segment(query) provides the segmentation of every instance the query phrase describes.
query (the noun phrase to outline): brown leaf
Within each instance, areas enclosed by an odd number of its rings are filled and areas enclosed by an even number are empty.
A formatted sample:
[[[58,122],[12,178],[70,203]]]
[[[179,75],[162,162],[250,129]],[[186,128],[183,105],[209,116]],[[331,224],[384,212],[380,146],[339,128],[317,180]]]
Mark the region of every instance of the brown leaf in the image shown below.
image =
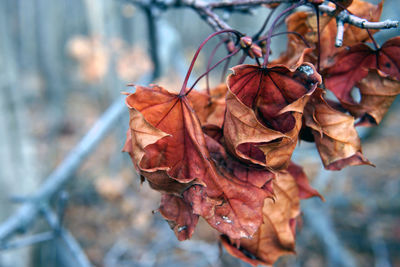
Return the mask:
[[[317,20],[314,12],[306,12],[303,11],[294,13],[287,18],[286,22],[288,31],[299,33],[301,35],[306,39],[308,43],[313,45],[315,49],[304,58],[306,62],[316,63],[318,52],[316,48],[316,45],[318,41]],[[321,59],[321,68],[323,69],[332,66],[335,62],[335,57],[339,52],[343,51],[345,47],[338,48],[334,46],[337,33],[337,27],[336,22],[333,16],[325,15],[320,16],[320,39],[321,51],[320,55]],[[348,8],[350,12],[359,17],[367,20],[373,22],[379,21],[383,6],[382,3],[375,5],[359,0],[354,0]],[[367,31],[345,23],[345,28],[343,40],[343,46],[352,46],[369,40],[369,36]],[[294,58],[298,58],[304,48],[304,45],[299,37],[293,35],[289,35],[288,52],[294,54]],[[293,50],[290,46],[293,42],[300,45]],[[282,60],[281,64],[285,64]]]
[[[127,132],[127,137],[126,142],[122,151],[130,153],[130,154],[135,165],[140,163],[142,159],[145,154],[145,148],[149,145],[153,144],[164,137],[169,136],[168,134],[160,130],[148,123],[142,114],[136,109],[130,108],[129,111],[130,116],[129,129]]]
[[[272,180],[276,175],[263,167],[243,163],[239,161],[234,157],[228,153],[226,151],[223,145],[225,143],[222,136],[221,138],[218,134],[216,138],[212,138],[206,135],[207,146],[209,150],[211,157],[216,164],[218,171],[222,174],[228,176],[232,176],[242,181],[250,184],[261,189],[265,190],[269,198],[273,196],[272,184]],[[220,129],[221,133],[223,131]]]
[[[316,60],[309,60],[310,54],[312,53],[313,49],[309,47],[300,39],[296,36],[288,35],[288,42],[286,51],[281,54],[279,58],[273,61],[272,64],[277,64],[275,65],[281,64],[287,66],[291,71],[295,71],[303,62],[308,61],[313,62]],[[301,12],[296,12],[299,13]]]
[[[173,195],[167,194],[163,194],[161,200],[161,204],[159,210],[163,217],[167,220],[171,227],[174,231],[176,236],[181,241],[191,238],[198,221],[199,217],[198,215],[193,214],[193,210],[191,206],[185,202],[182,198]]]
[[[157,130],[154,138],[153,132],[145,132],[146,136],[141,139],[135,139],[135,142],[129,142],[133,147],[131,151],[139,150],[139,156],[134,156],[134,162],[144,176],[151,178],[148,173],[162,172],[161,182],[157,180],[157,185],[168,182],[170,178],[188,186],[192,182],[203,186],[193,186],[184,192],[185,201],[191,205],[195,214],[203,216],[212,226],[221,232],[233,238],[250,237],[255,233],[262,221],[261,212],[264,200],[268,195],[265,190],[256,187],[251,184],[230,176],[220,174],[210,156],[205,140],[200,123],[186,96],[177,95],[157,86],[150,88],[138,87],[136,92],[127,96],[127,103],[130,108],[139,112],[150,126]],[[140,124],[131,124],[132,141],[135,133],[143,133]],[[129,148],[125,149],[129,152]]]
[[[319,192],[310,186],[308,179],[306,175],[303,170],[303,168],[296,164],[292,162],[291,162],[287,170],[290,174],[294,178],[298,188],[299,194],[300,199],[307,199],[313,197],[318,197],[322,200],[325,201],[323,196],[319,194]]]
[[[151,171],[139,170],[140,174],[144,177],[145,177],[149,184],[151,188],[158,191],[162,193],[173,194],[179,196],[192,185],[196,183],[195,181],[186,183],[181,183],[169,176],[166,171],[161,170],[155,171]]]
[[[345,8],[349,7],[353,2],[353,0],[338,0],[334,1],[336,2],[336,8],[335,12],[336,14],[341,11]]]
[[[184,192],[187,188],[191,186],[191,183],[181,183],[171,178],[164,170],[148,171],[143,170],[138,168],[137,164],[141,159],[144,155],[144,148],[146,145],[146,140],[150,142],[152,137],[156,140],[157,132],[157,128],[155,132],[156,134],[155,136],[147,136],[146,131],[146,127],[148,127],[147,130],[152,130],[151,126],[146,122],[141,114],[135,110],[130,110],[131,116],[130,124],[135,125],[139,128],[144,129],[141,131],[134,131],[134,137],[132,140],[132,131],[130,128],[127,132],[127,138],[124,146],[123,151],[129,153],[130,157],[131,155],[132,162],[141,175],[145,177],[151,187],[155,190],[165,193],[175,194],[179,195]],[[161,138],[163,135],[161,132]]]
[[[224,114],[226,105],[225,102],[225,96],[227,91],[227,87],[225,82],[210,90],[210,96],[205,92],[201,92],[193,91],[187,96],[200,121],[202,126],[209,125],[215,125],[219,127],[222,127],[224,120]]]
[[[166,171],[167,175],[181,183],[187,183],[205,175],[207,162],[206,158],[208,153],[199,121],[188,101],[186,97],[182,97],[176,94],[169,92],[161,87],[155,86],[149,88],[138,86],[135,93],[127,96],[126,103],[130,109],[132,142],[134,160],[139,169],[147,172]],[[142,116],[143,123],[139,124],[135,121],[136,116]],[[139,138],[136,137],[140,134]]]
[[[368,164],[368,166],[372,164],[362,155],[361,148],[361,143],[354,125],[354,118],[351,116],[334,109],[325,101],[322,95],[322,89],[317,89],[305,109],[304,117],[306,126],[311,128],[322,161],[326,169],[333,170],[339,170],[347,166]]]
[[[275,195],[274,199],[266,199],[264,203],[263,212],[263,223],[253,238],[249,239],[243,238],[236,241],[225,236],[221,236],[222,243],[227,251],[232,255],[254,266],[259,265],[272,265],[281,256],[295,253],[295,235],[296,223],[299,217],[300,211],[300,199],[304,199],[317,196],[323,199],[319,193],[308,184],[308,179],[300,167],[291,162],[287,171],[282,171],[277,173],[277,177],[273,181],[273,188]]]
[[[347,8],[350,12],[359,17],[367,20],[371,22],[375,22],[379,21],[382,11],[384,1],[382,1],[377,5],[372,4],[364,1],[357,0],[353,0],[352,4]],[[358,27],[346,24],[345,27],[345,31],[343,41],[343,46],[351,46],[363,42],[370,41],[370,39],[367,31]],[[374,34],[378,30],[370,30],[371,34]]]
[[[370,70],[368,75],[355,85],[360,90],[361,98],[360,102],[356,103],[343,103],[342,105],[354,115],[362,119],[356,125],[371,126],[379,124],[395,99],[398,94],[400,94],[400,82],[383,73],[378,70]]]
[[[234,239],[244,238],[242,237],[250,238],[258,229],[262,222],[261,210],[263,201],[268,195],[265,190],[260,189],[250,184],[246,184],[237,179],[233,176],[226,176],[226,174],[220,180],[218,185],[212,185],[205,187],[198,185],[192,186],[188,191],[186,201],[191,204],[194,213],[202,216],[212,227]],[[214,186],[218,186],[220,196],[216,197],[209,193],[216,190],[211,188]]]
[[[226,102],[227,108],[225,116],[224,133],[226,144],[230,152],[245,161],[275,169],[282,169],[287,167],[292,153],[296,145],[298,133],[301,127],[301,114],[309,97],[321,80],[320,76],[311,64],[304,64],[294,71],[290,71],[287,67],[279,65],[266,68],[250,65],[241,65],[233,68],[234,74],[230,75],[227,81],[229,89]]]
[[[282,255],[295,253],[295,220],[300,213],[299,196],[299,191],[294,178],[287,172],[281,172],[278,177],[274,180],[273,185],[275,196],[275,200],[270,199],[266,199],[264,203],[263,212],[264,221],[259,230],[252,239],[241,238],[239,249],[234,245],[232,241],[225,237],[222,238],[222,243],[229,253],[238,258],[255,266],[259,264],[266,265],[271,265]]]
[[[367,121],[365,115],[372,116],[371,124],[378,124],[387,110],[393,100],[394,96],[398,94],[397,83],[400,79],[400,37],[396,37],[387,41],[380,49],[376,51],[364,44],[357,45],[352,47],[347,51],[341,53],[337,56],[338,60],[334,66],[326,70],[325,86],[334,93],[344,107],[349,109],[352,114],[362,118],[365,123]],[[360,104],[355,100],[352,95],[353,86],[362,87],[362,98]],[[369,88],[370,81],[373,88]],[[370,107],[371,103],[374,107]],[[375,68],[379,71],[374,71]],[[383,104],[383,106],[378,105]]]
[[[274,174],[265,169],[248,166],[239,162],[227,154],[223,146],[215,140],[210,137],[206,136],[207,145],[212,159],[215,163],[216,169],[220,177],[215,185],[207,183],[207,188],[196,186],[192,187],[186,195],[187,201],[191,203],[195,212],[202,215],[210,225],[221,232],[226,233],[232,238],[251,237],[262,223],[262,214],[263,198],[272,197],[272,191],[271,184]],[[218,199],[210,196],[209,190],[214,187],[221,187],[225,197]]]
[[[227,109],[225,117],[225,121],[224,134],[227,145],[227,147],[232,153],[249,162],[256,164],[265,165],[265,156],[255,144],[268,144],[268,142],[276,140],[278,141],[283,138],[291,138],[286,135],[274,130],[267,128],[258,121],[253,111],[239,101],[235,95],[229,92],[227,96]]]

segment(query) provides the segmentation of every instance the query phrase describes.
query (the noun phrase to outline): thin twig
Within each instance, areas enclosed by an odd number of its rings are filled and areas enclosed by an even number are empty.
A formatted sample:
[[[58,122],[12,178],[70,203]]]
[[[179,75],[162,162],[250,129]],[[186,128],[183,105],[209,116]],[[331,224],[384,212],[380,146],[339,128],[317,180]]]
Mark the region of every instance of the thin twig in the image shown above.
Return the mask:
[[[235,0],[237,1],[231,0],[233,1],[219,1],[208,4],[209,8],[228,8],[245,6],[252,7],[256,6],[260,6],[264,4],[285,3],[291,3],[300,2],[297,0],[247,0]]]
[[[344,25],[345,23],[364,29],[386,29],[395,28],[399,26],[400,21],[392,20],[387,20],[379,22],[369,22],[368,20],[360,18],[352,14],[345,10],[344,10],[335,16],[337,22],[337,34],[335,44],[335,46],[339,47],[343,45]],[[320,5],[319,8],[320,11],[326,13],[331,16],[335,15],[335,8],[325,5]]]
[[[191,6],[197,12],[210,26],[214,28],[215,31],[223,30],[227,29],[231,29],[231,27],[225,22],[215,13],[209,8],[208,7],[204,7],[201,5],[197,5],[195,4]]]
[[[259,30],[253,37],[252,39],[257,40],[258,40],[260,36],[261,36],[269,22],[277,8],[273,9],[268,13],[268,14],[262,26]]]
[[[264,4],[285,3],[295,4],[301,2],[301,0],[242,0],[220,1],[208,2],[197,0],[182,0],[160,1],[136,0],[126,0],[131,3],[139,6],[145,9],[156,8],[163,10],[170,8],[183,7],[191,8],[201,16],[203,20],[207,22],[215,31],[232,28],[214,12],[214,9],[224,9],[230,11],[238,11],[243,12],[243,8],[251,9],[252,8],[258,7]],[[338,25],[338,35],[336,38],[336,46],[339,46],[342,39],[341,34],[342,28],[345,23],[364,29],[386,29],[398,27],[400,21],[391,20],[387,20],[380,22],[369,22],[369,21],[358,17],[344,10],[337,14],[335,8],[327,5],[319,5],[319,10],[331,16],[337,17]]]
[[[318,53],[317,62],[317,72],[320,72],[321,60],[321,30],[320,19],[320,15],[319,11],[318,6],[317,4],[313,4],[314,9],[315,9],[317,24],[317,49]]]
[[[344,29],[344,21],[339,19],[337,19],[337,33],[335,42],[335,46],[337,47],[341,47],[343,43]]]
[[[242,12],[244,6],[249,8],[254,7],[258,7],[264,4],[287,3],[294,3],[300,0],[242,0],[220,1],[216,1],[210,2],[212,1],[192,0],[179,0],[159,1],[137,0],[129,0],[130,3],[134,4],[142,7],[151,5],[157,7],[161,9],[167,9],[173,7],[187,7],[191,6],[195,4],[199,6],[214,9],[229,9],[234,11],[238,8],[240,8],[238,11]]]
[[[387,29],[394,28],[398,27],[400,22],[399,21],[391,20],[387,20],[379,22],[369,22],[368,20],[360,18],[354,15],[349,14],[347,11],[343,11],[338,14],[338,20],[342,20],[344,22],[363,29]]]
[[[334,16],[336,8],[332,7],[333,6],[323,5],[319,5],[319,10],[324,13],[325,13],[330,16]]]
[[[220,41],[215,47],[212,51],[208,60],[207,65],[207,73],[205,77],[206,79],[206,90],[209,97],[211,97],[210,87],[209,76],[209,70],[211,66],[212,60],[213,60],[216,53],[220,46],[226,42],[226,40],[225,39],[221,39]],[[211,98],[210,99],[211,101]]]

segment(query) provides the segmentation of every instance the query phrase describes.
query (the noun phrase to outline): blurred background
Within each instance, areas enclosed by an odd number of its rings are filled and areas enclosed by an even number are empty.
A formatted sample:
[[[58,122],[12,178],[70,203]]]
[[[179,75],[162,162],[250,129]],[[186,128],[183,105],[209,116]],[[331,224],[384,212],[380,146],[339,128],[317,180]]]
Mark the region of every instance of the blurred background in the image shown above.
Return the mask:
[[[168,88],[180,88],[189,63],[199,45],[213,30],[190,9],[172,9],[165,12],[154,11],[155,20],[150,19],[143,10],[123,0],[1,0],[0,8],[0,222],[5,221],[21,204],[14,199],[33,195],[47,177],[76,145],[114,101],[122,102],[120,93],[133,90],[125,85],[129,83],[144,84],[151,82],[153,63],[149,49],[157,49],[160,60],[160,77],[156,82]],[[218,245],[218,235],[201,220],[191,241],[179,242],[160,215],[151,213],[158,208],[160,195],[140,182],[127,154],[121,153],[128,124],[128,110],[116,118],[110,130],[87,158],[81,160],[82,165],[63,188],[68,194],[63,223],[94,266],[246,266],[223,252]],[[326,198],[325,204],[317,199],[303,201],[303,221],[298,232],[297,255],[282,258],[275,266],[400,266],[400,122],[399,118],[400,106],[397,99],[380,127],[363,132],[363,153],[376,167],[350,167],[340,172],[323,171],[314,144],[300,143],[293,160],[303,165],[313,184]],[[0,266],[80,266],[75,254],[60,237],[28,246],[3,247],[0,251]],[[269,10],[265,8],[257,8],[253,14],[234,14],[229,19],[229,24],[244,33],[254,34],[262,24]],[[400,19],[400,7],[397,0],[386,0],[382,19]],[[207,46],[196,65],[192,80],[205,71],[205,65],[214,43]],[[40,216],[24,236],[49,230],[44,218]],[[285,47],[285,36],[274,40],[273,56],[278,56]],[[398,34],[399,30],[388,30],[376,34],[379,43]],[[149,38],[149,29],[156,29],[156,46],[152,47]],[[215,86],[220,82],[220,70],[211,76],[211,84]],[[51,202],[53,207],[61,194],[55,194]],[[124,107],[117,104],[117,114]],[[199,88],[204,88],[204,83],[200,82]],[[229,14],[219,13],[224,18]]]

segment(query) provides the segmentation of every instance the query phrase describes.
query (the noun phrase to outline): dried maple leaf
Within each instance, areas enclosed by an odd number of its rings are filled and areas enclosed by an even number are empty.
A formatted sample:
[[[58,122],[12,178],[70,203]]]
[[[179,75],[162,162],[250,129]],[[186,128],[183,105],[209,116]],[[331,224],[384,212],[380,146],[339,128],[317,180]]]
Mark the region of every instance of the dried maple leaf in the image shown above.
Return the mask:
[[[272,180],[276,175],[263,167],[243,163],[239,161],[234,157],[228,153],[226,151],[223,145],[225,143],[222,135],[217,135],[213,138],[207,135],[206,136],[206,141],[211,157],[216,164],[218,171],[222,174],[228,176],[232,176],[242,181],[250,184],[261,189],[265,190],[268,197],[273,197]],[[219,130],[222,132],[222,129]]]
[[[358,81],[360,81],[368,75],[369,69],[378,69],[384,73],[400,80],[400,37],[396,37],[389,40],[379,49],[375,50],[364,44],[360,44],[352,47],[348,50],[343,52],[338,55],[334,66],[326,70],[325,85],[341,100],[352,101],[351,90]]]
[[[259,264],[264,265],[271,265],[282,255],[295,253],[295,234],[296,222],[300,212],[300,199],[304,199],[317,196],[323,199],[319,193],[308,184],[308,180],[301,167],[291,162],[287,171],[282,171],[278,173],[276,179],[273,180],[273,188],[275,195],[274,200],[270,199],[265,199],[263,210],[264,221],[257,232],[252,239],[247,239],[243,238],[238,241],[233,240],[225,236],[221,236],[222,243],[230,254],[254,266]]]
[[[170,226],[174,231],[179,241],[190,239],[198,222],[199,216],[193,213],[192,207],[182,198],[178,197],[174,195],[166,194],[162,194],[161,202],[159,210],[161,214],[168,222]]]
[[[187,183],[205,175],[207,162],[206,158],[208,153],[201,129],[200,123],[187,98],[169,92],[161,87],[155,86],[149,88],[138,86],[135,93],[127,96],[126,103],[130,109],[131,121],[130,125],[132,140],[133,153],[136,166],[141,170],[147,172],[166,171],[167,175],[181,183]],[[139,125],[137,122],[137,117],[142,121]]]
[[[400,80],[400,37],[396,37],[389,40],[378,50],[374,50],[364,44],[354,46],[338,55],[336,64],[332,67],[326,70],[325,84],[327,88],[333,92],[340,101],[344,107],[348,108],[354,114],[358,116],[363,116],[369,108],[367,105],[375,105],[374,109],[379,111],[374,111],[375,116],[374,123],[378,124],[388,108],[387,105],[391,103],[394,95],[398,94],[397,86],[393,79]],[[364,99],[359,103],[353,99],[352,92],[353,87],[358,85],[363,88],[362,96]],[[368,82],[373,82],[372,84],[375,88],[368,89]],[[370,73],[370,69],[377,69],[379,72]],[[378,107],[380,102],[384,103],[387,106]],[[362,82],[361,81],[368,76],[370,77]],[[376,94],[376,99],[370,96]],[[383,100],[386,95],[387,101]],[[374,115],[368,114],[373,117]],[[366,96],[368,100],[365,100]]]
[[[154,129],[150,128],[151,125],[146,122],[143,117],[140,113],[130,109],[131,116],[130,117],[130,124],[137,127],[142,131],[135,131],[135,137],[133,140],[131,130],[130,128],[127,133],[127,138],[123,150],[124,152],[128,152],[131,157],[132,161],[134,165],[138,170],[141,175],[142,181],[143,183],[145,177],[152,189],[165,193],[181,195],[187,188],[191,186],[191,183],[181,183],[173,179],[167,174],[165,170],[152,170],[148,171],[140,169],[136,163],[140,161],[144,154],[144,147],[151,143],[151,139],[145,138],[151,135]],[[146,130],[150,130],[147,134]],[[161,134],[161,138],[165,135]]]
[[[207,183],[207,187],[198,186],[194,186],[185,193],[185,198],[187,202],[191,203],[194,213],[202,215],[210,225],[221,232],[226,233],[232,238],[251,237],[262,222],[262,218],[261,213],[264,199],[273,195],[271,185],[274,174],[265,169],[248,166],[239,162],[227,154],[223,146],[211,137],[205,135],[207,145],[212,159],[215,163],[216,169],[220,177],[215,185]],[[224,198],[220,198],[210,197],[210,189],[223,187]]]
[[[225,102],[225,97],[227,90],[226,84],[221,84],[216,87],[210,90],[210,96],[205,92],[201,92],[193,91],[187,96],[190,101],[192,106],[200,120],[202,126],[209,125],[215,125],[219,127],[222,127],[224,120],[224,114],[226,105]]]
[[[337,25],[334,16],[322,15],[320,18],[320,45],[321,69],[332,66],[335,62],[335,56],[341,51],[345,49],[344,47],[338,49],[335,45],[335,41],[337,33]],[[309,44],[314,44],[315,48],[318,40],[317,19],[314,12],[307,12],[301,11],[288,16],[286,22],[288,31],[298,33],[306,39]],[[347,9],[356,16],[367,20],[373,22],[379,21],[383,6],[383,2],[377,5],[370,4],[370,3],[358,0],[354,0]],[[367,31],[351,25],[345,24],[343,43],[344,46],[351,46],[369,40],[369,36]],[[286,64],[284,59],[294,61],[302,55],[305,46],[300,38],[294,35],[290,35],[287,52],[281,56],[279,63]],[[317,59],[318,51],[314,49],[313,53],[306,53],[305,61],[315,63]],[[292,43],[298,44],[295,47]],[[287,57],[292,54],[292,57]]]
[[[185,199],[186,202],[191,204],[194,213],[202,216],[208,222],[210,226],[234,239],[244,238],[251,238],[262,223],[262,211],[263,201],[269,194],[264,190],[256,187],[249,183],[243,182],[232,175],[225,173],[216,184],[211,184],[206,187],[195,185],[188,189]],[[215,197],[216,192],[221,195]]]
[[[305,180],[301,180],[306,176],[297,165],[291,164],[291,171],[286,171],[280,172],[275,180],[273,180],[273,188],[275,195],[274,200],[270,199],[265,199],[263,210],[264,221],[259,230],[252,239],[247,239],[243,238],[238,242],[239,246],[235,246],[235,241],[226,237],[222,236],[222,243],[229,253],[238,258],[255,266],[259,264],[266,265],[271,265],[282,255],[295,253],[295,231],[296,219],[300,213],[300,198],[307,198],[315,195],[319,196],[318,192],[311,188]],[[296,178],[295,176],[301,176]]]
[[[346,8],[350,6],[353,2],[353,0],[337,0],[335,1],[336,5],[336,9],[335,12],[337,13],[343,10],[343,8]]]
[[[303,168],[296,164],[292,162],[289,165],[287,170],[290,174],[294,178],[297,185],[299,194],[298,194],[300,199],[307,199],[313,197],[318,197],[322,200],[324,201],[324,197],[323,196],[319,194],[319,192],[310,186],[308,179],[306,175],[303,170]]]
[[[193,186],[184,192],[185,201],[192,206],[194,214],[201,215],[215,228],[221,232],[233,238],[250,237],[256,232],[262,221],[261,212],[264,200],[268,195],[264,190],[233,177],[220,174],[210,156],[200,123],[186,96],[171,93],[157,85],[150,88],[138,86],[135,93],[128,95],[126,101],[131,113],[131,140],[125,150],[132,153],[134,164],[148,180],[149,174],[159,172],[163,174],[162,182],[168,183],[168,179],[183,183],[187,186],[191,183],[201,184],[202,186]],[[141,123],[134,123],[137,116],[141,119]]]
[[[320,76],[312,65],[305,63],[293,72],[286,67],[281,65],[265,68],[252,65],[241,65],[233,68],[234,73],[229,76],[227,81],[229,90],[227,96],[226,103],[227,107],[225,116],[224,135],[227,146],[230,152],[247,162],[258,164],[274,169],[282,169],[287,167],[292,153],[296,145],[299,131],[301,127],[301,114],[309,97],[321,80]]]
[[[355,85],[360,89],[361,99],[358,103],[343,103],[342,105],[354,115],[362,119],[356,125],[369,126],[379,124],[395,99],[398,94],[400,94],[400,82],[383,73],[378,70],[370,70],[368,75]]]
[[[281,64],[286,66],[293,71],[297,69],[306,59],[311,62],[313,62],[316,60],[309,60],[310,55],[314,50],[310,47],[309,47],[300,39],[296,36],[288,35],[288,42],[286,51],[281,54],[280,57],[273,61],[272,64]]]
[[[304,113],[305,125],[311,128],[319,153],[325,168],[331,170],[339,170],[347,166],[356,165],[371,164],[363,155],[361,149],[361,144],[360,139],[354,125],[354,117],[334,109],[324,100],[321,89],[316,90],[306,107]]]

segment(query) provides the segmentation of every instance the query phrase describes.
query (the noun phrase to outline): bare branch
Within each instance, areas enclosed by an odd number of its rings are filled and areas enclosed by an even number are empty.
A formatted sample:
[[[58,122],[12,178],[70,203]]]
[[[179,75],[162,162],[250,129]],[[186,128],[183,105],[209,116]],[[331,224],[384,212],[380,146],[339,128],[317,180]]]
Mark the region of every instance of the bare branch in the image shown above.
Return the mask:
[[[297,3],[301,0],[242,0],[220,1],[208,2],[197,0],[177,0],[165,1],[129,0],[131,3],[142,7],[146,10],[151,10],[151,8],[167,9],[173,7],[186,7],[191,8],[197,12],[215,31],[226,29],[231,29],[231,27],[212,10],[217,9],[223,9],[231,11],[238,11],[243,12],[243,8],[248,9],[260,6],[263,4],[284,3]],[[346,23],[360,28],[369,29],[386,29],[398,27],[400,21],[388,20],[380,22],[371,22],[351,14],[345,10],[336,15],[335,8],[327,5],[319,5],[319,10],[331,16],[336,16],[338,31],[335,44],[338,48],[342,45],[343,41],[344,24]]]
[[[330,16],[334,16],[336,8],[332,7],[333,6],[323,5],[319,5],[318,7],[320,11],[329,15]]]
[[[239,0],[233,1],[235,0],[231,1],[221,1],[215,2],[208,4],[208,7],[213,8],[233,8],[247,6],[245,7],[259,6],[263,4],[285,3],[295,3],[300,1],[298,0]]]
[[[220,1],[216,1],[210,2],[212,1],[192,0],[169,0],[165,1],[161,0],[156,1],[142,0],[127,0],[131,3],[142,7],[147,6],[157,6],[158,8],[165,9],[172,7],[189,7],[195,5],[209,8],[214,9],[222,9],[227,8],[234,9],[244,7],[255,7],[259,6],[263,4],[286,3],[295,3],[300,1],[298,0],[242,0]]]
[[[231,29],[231,27],[226,23],[215,13],[209,8],[207,7],[205,7],[194,5],[192,8],[197,11],[202,18],[212,27],[213,27],[215,31],[217,31],[227,29]]]
[[[118,121],[118,120],[125,110],[124,97],[121,96],[107,109],[95,124],[77,145],[71,151],[66,158],[45,180],[45,181],[36,193],[31,198],[32,200],[25,203],[12,215],[0,225],[0,243],[3,243],[9,238],[17,233],[25,231],[32,225],[32,221],[38,216],[40,209],[40,203],[46,202],[59,191],[72,176],[78,168],[97,146]],[[145,77],[138,82],[146,84],[150,82],[150,77]]]
[[[335,42],[335,46],[337,47],[341,47],[343,43],[344,29],[344,21],[339,19],[337,19],[337,33]]]
[[[53,231],[48,231],[46,232],[40,233],[25,237],[6,244],[1,244],[0,247],[0,251],[2,250],[15,249],[43,242],[48,241],[54,239],[55,235]]]
[[[369,22],[368,20],[360,18],[352,14],[345,10],[342,10],[337,16],[336,14],[337,20],[338,20],[343,22],[360,28],[367,29],[384,29],[395,28],[399,26],[400,21],[392,20],[387,20],[380,22]],[[320,11],[327,14],[331,16],[335,16],[335,8],[327,5],[320,5],[319,8]]]
[[[364,29],[384,29],[395,28],[399,26],[400,21],[391,20],[387,20],[380,22],[369,22],[368,20],[360,18],[356,16],[351,14],[347,10],[343,10],[336,16],[337,26],[337,34],[335,44],[336,47],[341,47],[343,43],[344,23],[345,23]],[[320,5],[319,8],[320,11],[326,13],[331,16],[335,16],[335,8],[325,5]]]
[[[342,22],[347,23],[360,28],[367,29],[385,29],[394,28],[398,27],[399,23],[399,21],[387,20],[380,22],[369,22],[368,20],[360,18],[354,15],[350,14],[346,11],[345,10],[340,12],[337,16],[337,20],[340,21],[344,21]]]

